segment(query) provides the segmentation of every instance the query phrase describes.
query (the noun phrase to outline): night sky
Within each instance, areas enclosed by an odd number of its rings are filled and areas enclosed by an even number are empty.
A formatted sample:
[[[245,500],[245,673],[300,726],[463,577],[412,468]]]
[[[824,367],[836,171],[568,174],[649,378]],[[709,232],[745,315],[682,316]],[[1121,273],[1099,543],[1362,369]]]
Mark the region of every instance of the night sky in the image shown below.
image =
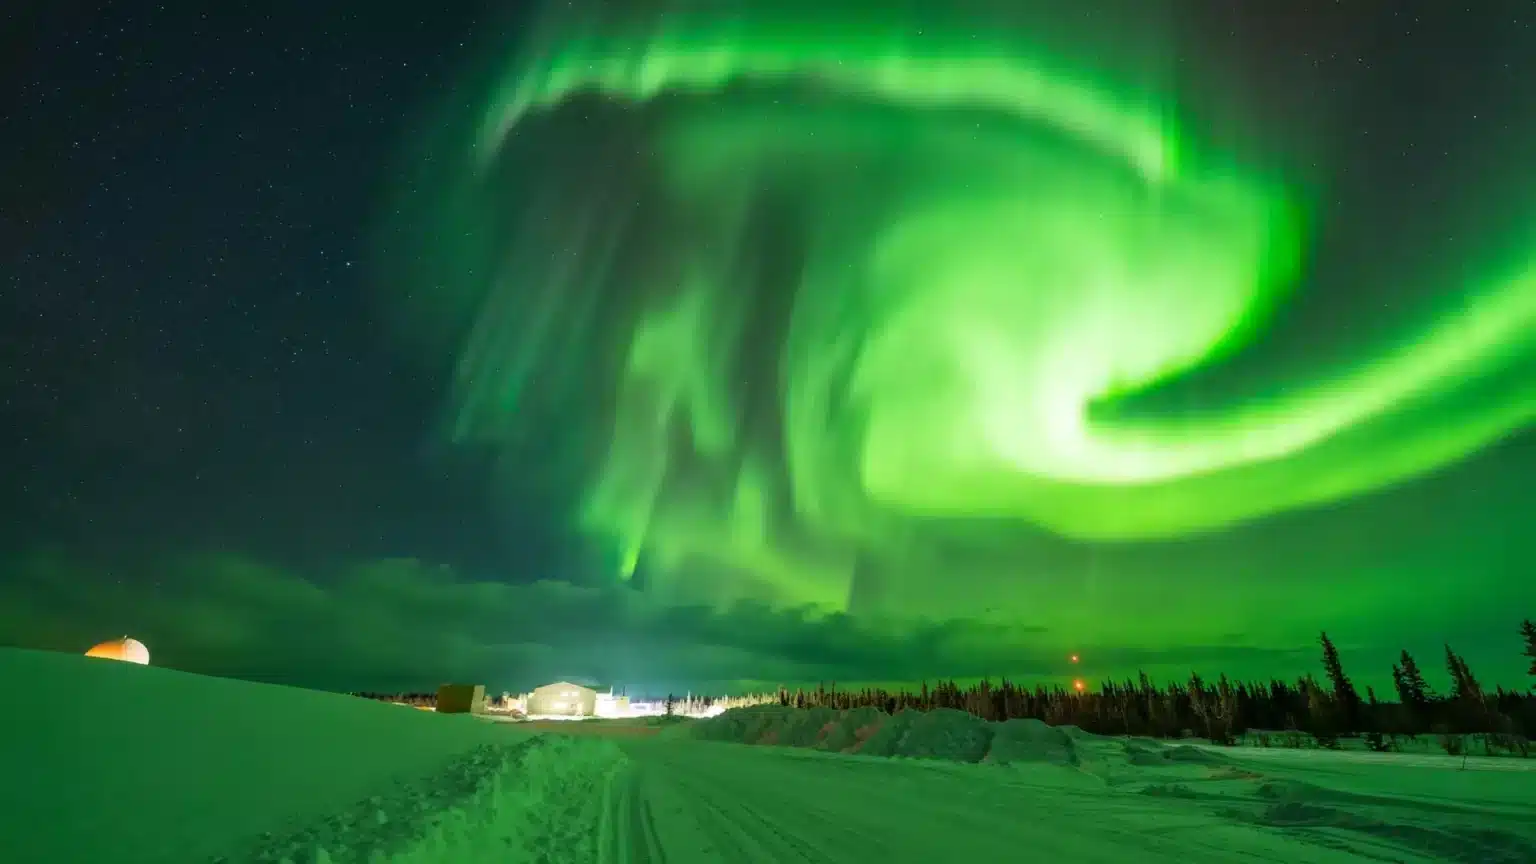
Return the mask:
[[[819,15],[790,4],[701,21],[656,2],[631,15],[539,14],[535,6],[283,3],[35,5],[0,26],[0,471],[0,644],[73,651],[127,633],[147,643],[158,666],[336,689],[429,689],[450,678],[516,690],[560,677],[645,691],[990,677],[1280,676],[1315,673],[1317,631],[1327,629],[1358,679],[1381,688],[1400,648],[1434,668],[1448,640],[1489,684],[1523,685],[1517,627],[1536,612],[1536,176],[1529,170],[1536,140],[1536,14],[1523,2],[1365,4],[1098,3],[999,13],[1023,4],[885,4],[879,14]]]

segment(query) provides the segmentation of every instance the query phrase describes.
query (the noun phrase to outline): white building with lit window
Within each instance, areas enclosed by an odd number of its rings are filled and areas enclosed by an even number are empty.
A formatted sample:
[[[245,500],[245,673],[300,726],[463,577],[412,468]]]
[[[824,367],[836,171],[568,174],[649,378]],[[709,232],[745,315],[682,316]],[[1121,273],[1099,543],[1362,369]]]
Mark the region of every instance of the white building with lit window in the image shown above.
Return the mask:
[[[526,713],[530,716],[596,716],[598,696],[596,690],[567,682],[558,682],[536,688],[526,698]]]

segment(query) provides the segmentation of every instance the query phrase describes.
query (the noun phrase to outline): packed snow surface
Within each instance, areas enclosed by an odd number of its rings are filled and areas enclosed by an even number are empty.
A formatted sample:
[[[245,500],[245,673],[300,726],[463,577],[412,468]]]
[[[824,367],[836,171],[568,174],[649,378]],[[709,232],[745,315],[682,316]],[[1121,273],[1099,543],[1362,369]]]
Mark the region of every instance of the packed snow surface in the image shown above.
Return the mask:
[[[0,650],[0,682],[15,696],[0,757],[11,777],[0,789],[0,860],[23,862],[504,862],[730,862],[933,862],[970,860],[1092,862],[1536,861],[1536,774],[1528,760],[1461,759],[1352,753],[1230,750],[1095,736],[1028,720],[989,725],[961,712],[902,713],[754,708],[694,722],[493,723],[333,695],[55,654]]]

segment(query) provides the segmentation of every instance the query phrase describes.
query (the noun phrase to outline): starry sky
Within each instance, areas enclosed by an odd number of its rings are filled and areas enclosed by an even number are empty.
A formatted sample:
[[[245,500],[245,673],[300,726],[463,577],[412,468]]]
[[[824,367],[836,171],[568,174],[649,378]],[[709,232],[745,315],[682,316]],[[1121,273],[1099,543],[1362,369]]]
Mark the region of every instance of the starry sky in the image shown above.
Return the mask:
[[[1536,610],[1536,492],[1536,181],[1529,177],[1536,20],[1525,4],[1290,4],[1270,10],[1213,2],[1083,4],[1080,11],[967,1],[940,15],[909,5],[781,4],[700,20],[658,1],[619,14],[499,4],[278,3],[252,5],[55,4],[8,14],[0,39],[0,124],[0,358],[0,644],[73,651],[128,632],[173,668],[335,689],[427,689],[455,677],[515,690],[559,677],[654,691],[978,677],[1282,676],[1316,672],[1316,632],[1327,628],[1360,678],[1381,688],[1401,647],[1434,659],[1449,640],[1489,682],[1523,686],[1516,627]]]

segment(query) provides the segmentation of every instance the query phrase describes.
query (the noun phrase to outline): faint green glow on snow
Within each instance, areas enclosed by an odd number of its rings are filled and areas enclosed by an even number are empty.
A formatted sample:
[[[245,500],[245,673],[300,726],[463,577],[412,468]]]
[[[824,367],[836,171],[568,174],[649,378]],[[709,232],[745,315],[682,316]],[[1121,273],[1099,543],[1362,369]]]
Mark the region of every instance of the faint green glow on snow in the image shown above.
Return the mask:
[[[522,212],[486,244],[492,264],[475,272],[485,297],[460,360],[456,439],[516,448],[531,424],[562,424],[588,445],[580,528],[614,550],[622,579],[645,569],[653,590],[708,600],[753,596],[846,609],[857,577],[892,584],[1009,565],[1008,549],[1031,530],[1093,542],[1179,537],[1370,492],[1436,470],[1526,426],[1536,412],[1536,376],[1529,375],[1536,335],[1536,263],[1466,268],[1434,312],[1323,374],[1306,372],[1237,398],[1191,390],[1182,409],[1147,410],[1145,401],[1201,372],[1241,360],[1304,275],[1309,244],[1306,199],[1269,171],[1200,146],[1199,126],[1180,127],[1178,104],[1090,73],[1064,54],[972,32],[882,30],[881,20],[672,14],[647,27],[595,18],[547,30],[491,98],[465,164],[467,194],[452,217],[484,228],[490,212]],[[553,178],[520,167],[518,154],[568,148],[588,146]],[[628,137],[596,150],[567,114],[626,117],[585,134]]]

